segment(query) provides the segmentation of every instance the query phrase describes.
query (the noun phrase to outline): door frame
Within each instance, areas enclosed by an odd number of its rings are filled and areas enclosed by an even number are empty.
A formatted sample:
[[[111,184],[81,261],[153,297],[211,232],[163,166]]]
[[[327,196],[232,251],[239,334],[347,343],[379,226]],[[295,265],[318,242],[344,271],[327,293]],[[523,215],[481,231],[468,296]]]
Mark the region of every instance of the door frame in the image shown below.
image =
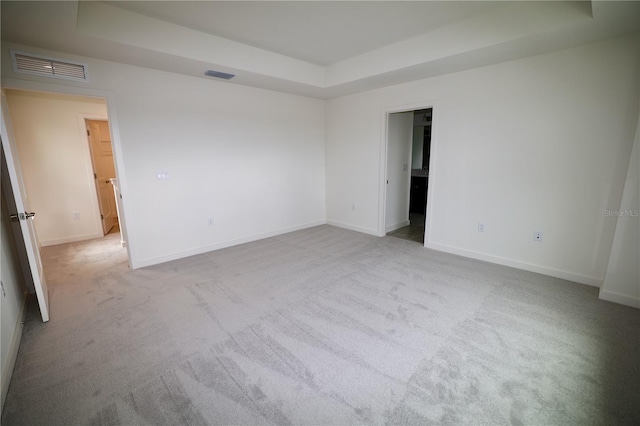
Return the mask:
[[[426,247],[430,242],[430,232],[434,208],[433,201],[437,180],[433,178],[438,175],[436,174],[437,142],[437,124],[433,117],[438,117],[441,113],[437,100],[432,100],[428,101],[400,105],[384,107],[381,112],[381,133],[379,163],[379,187],[378,220],[377,235],[381,237],[386,236],[386,207],[387,187],[386,183],[387,175],[387,170],[389,135],[389,114],[407,112],[432,108],[433,112],[431,130],[430,157],[429,168],[428,185],[425,214],[425,223],[424,246]]]
[[[3,78],[1,84],[3,89],[12,89],[88,97],[105,99],[107,104],[107,118],[109,125],[113,150],[116,175],[121,196],[120,205],[120,222],[122,239],[126,243],[129,266],[134,270],[137,266],[135,251],[136,244],[129,231],[134,226],[126,220],[131,216],[129,203],[127,203],[128,186],[126,176],[126,171],[124,166],[122,145],[120,135],[115,93],[111,91],[57,84],[7,78]]]

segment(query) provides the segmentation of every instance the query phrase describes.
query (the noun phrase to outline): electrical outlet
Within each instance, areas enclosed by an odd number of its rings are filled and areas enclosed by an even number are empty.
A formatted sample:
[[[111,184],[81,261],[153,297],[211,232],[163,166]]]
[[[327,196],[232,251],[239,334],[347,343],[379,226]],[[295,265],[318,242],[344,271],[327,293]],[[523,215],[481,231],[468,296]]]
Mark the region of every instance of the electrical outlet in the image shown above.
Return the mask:
[[[169,172],[165,170],[157,170],[155,173],[156,179],[159,180],[166,180],[170,179],[169,174]]]
[[[486,225],[483,223],[478,223],[478,232],[485,232],[486,230]]]
[[[354,204],[352,204],[351,209],[353,211],[357,210],[356,209],[356,205]]]
[[[543,239],[543,232],[541,231],[534,231],[533,241],[542,241]]]
[[[207,222],[208,226],[214,226],[215,224],[214,219],[212,218],[208,218],[208,221]]]
[[[75,220],[79,220],[80,218],[80,213],[76,211],[77,212],[73,212],[73,219]]]

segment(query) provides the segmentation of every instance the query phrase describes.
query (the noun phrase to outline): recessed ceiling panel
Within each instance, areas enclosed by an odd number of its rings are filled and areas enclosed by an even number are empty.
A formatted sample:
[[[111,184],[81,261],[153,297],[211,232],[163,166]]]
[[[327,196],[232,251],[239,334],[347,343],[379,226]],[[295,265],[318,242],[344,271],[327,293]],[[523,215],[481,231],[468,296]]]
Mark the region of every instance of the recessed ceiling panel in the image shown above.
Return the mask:
[[[374,2],[352,1],[129,1],[114,1],[112,5],[179,25],[324,66],[449,25],[453,23],[488,11],[498,6],[502,2],[458,1],[384,1]]]

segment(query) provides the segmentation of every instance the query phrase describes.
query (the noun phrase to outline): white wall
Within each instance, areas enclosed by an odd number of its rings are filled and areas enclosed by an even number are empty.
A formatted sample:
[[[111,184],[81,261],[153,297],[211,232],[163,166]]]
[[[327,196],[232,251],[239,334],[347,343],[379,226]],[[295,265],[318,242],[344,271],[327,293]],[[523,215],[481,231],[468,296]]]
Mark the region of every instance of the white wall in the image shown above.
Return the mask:
[[[617,221],[611,254],[603,285],[600,290],[600,298],[606,300],[640,308],[640,172],[640,119],[630,160],[620,207],[613,206],[605,213],[609,221]]]
[[[77,92],[103,91],[109,98],[108,107],[113,133],[118,176],[122,191],[130,254],[133,268],[148,265],[325,222],[325,185],[324,116],[323,101],[242,86],[210,79],[192,77],[21,46],[14,46],[19,50],[88,63],[90,83],[80,83],[13,73],[8,55],[8,44],[3,43],[2,85],[19,86],[45,85]],[[170,180],[155,180],[157,170],[169,171]],[[214,219],[214,226],[208,226],[208,218]]]
[[[412,169],[422,169],[424,165],[422,165],[424,153],[424,126],[413,126],[412,152]]]
[[[383,123],[385,111],[434,106],[429,205],[431,209],[427,246],[438,249],[558,276],[593,285],[600,285],[604,277],[613,238],[615,223],[602,215],[605,209],[619,203],[638,116],[638,38],[630,36],[467,71],[329,100],[327,106],[327,219],[333,223],[380,235],[379,211],[382,181],[380,156],[385,130]],[[544,242],[533,242],[533,230],[544,231]],[[487,226],[487,232],[477,233],[477,224],[481,219]],[[349,209],[353,202],[361,207],[354,212]]]
[[[7,90],[6,95],[24,180],[31,207],[37,214],[34,223],[39,241],[44,246],[101,237],[102,231],[88,143],[83,116],[107,118],[106,102],[102,99],[76,97],[42,93]],[[74,211],[80,214],[80,220],[73,219]]]
[[[386,207],[385,221],[386,233],[409,224],[409,202],[411,169],[410,165],[413,133],[413,112],[390,114],[388,120],[389,129],[388,133],[387,150]]]
[[[8,389],[18,350],[22,332],[22,325],[26,296],[24,283],[17,257],[15,245],[12,238],[7,208],[3,192],[1,206],[0,240],[1,278],[4,293],[0,295],[0,357],[1,379],[1,395],[0,410],[2,409]]]
[[[91,83],[75,83],[13,73],[7,53],[9,45],[3,44],[2,78],[5,86],[72,87],[75,92],[107,92],[124,198],[133,267],[144,266],[327,221],[367,233],[380,234],[385,225],[380,219],[381,193],[386,112],[435,106],[429,193],[431,210],[427,246],[598,285],[603,281],[616,225],[601,212],[619,204],[638,116],[638,39],[631,36],[330,100],[318,100],[91,59],[17,46],[21,50],[88,63]],[[155,181],[155,170],[168,170],[171,180]],[[532,242],[533,230],[544,231],[544,242]],[[478,220],[487,224],[487,232],[477,233]],[[216,225],[207,227],[207,218],[212,217]]]

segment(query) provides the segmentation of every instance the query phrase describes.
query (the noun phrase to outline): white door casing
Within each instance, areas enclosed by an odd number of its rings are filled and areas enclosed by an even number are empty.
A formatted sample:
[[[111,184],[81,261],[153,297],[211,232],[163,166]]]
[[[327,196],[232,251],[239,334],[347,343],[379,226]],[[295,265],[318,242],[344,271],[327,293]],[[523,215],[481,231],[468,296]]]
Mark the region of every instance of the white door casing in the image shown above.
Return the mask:
[[[419,110],[430,109],[435,112],[436,110],[440,111],[436,104],[436,100],[387,107],[382,109],[380,117],[381,129],[380,129],[379,182],[378,219],[377,235],[382,236],[386,235],[386,223],[385,219],[386,213],[387,186],[386,181],[387,174],[388,140],[389,134],[388,130],[389,114]],[[431,136],[431,141],[429,167],[429,178],[425,216],[425,223],[424,246],[428,248],[430,241],[431,222],[433,215],[434,205],[433,201],[434,193],[437,188],[437,172],[436,168],[437,150],[437,121],[432,119]]]

